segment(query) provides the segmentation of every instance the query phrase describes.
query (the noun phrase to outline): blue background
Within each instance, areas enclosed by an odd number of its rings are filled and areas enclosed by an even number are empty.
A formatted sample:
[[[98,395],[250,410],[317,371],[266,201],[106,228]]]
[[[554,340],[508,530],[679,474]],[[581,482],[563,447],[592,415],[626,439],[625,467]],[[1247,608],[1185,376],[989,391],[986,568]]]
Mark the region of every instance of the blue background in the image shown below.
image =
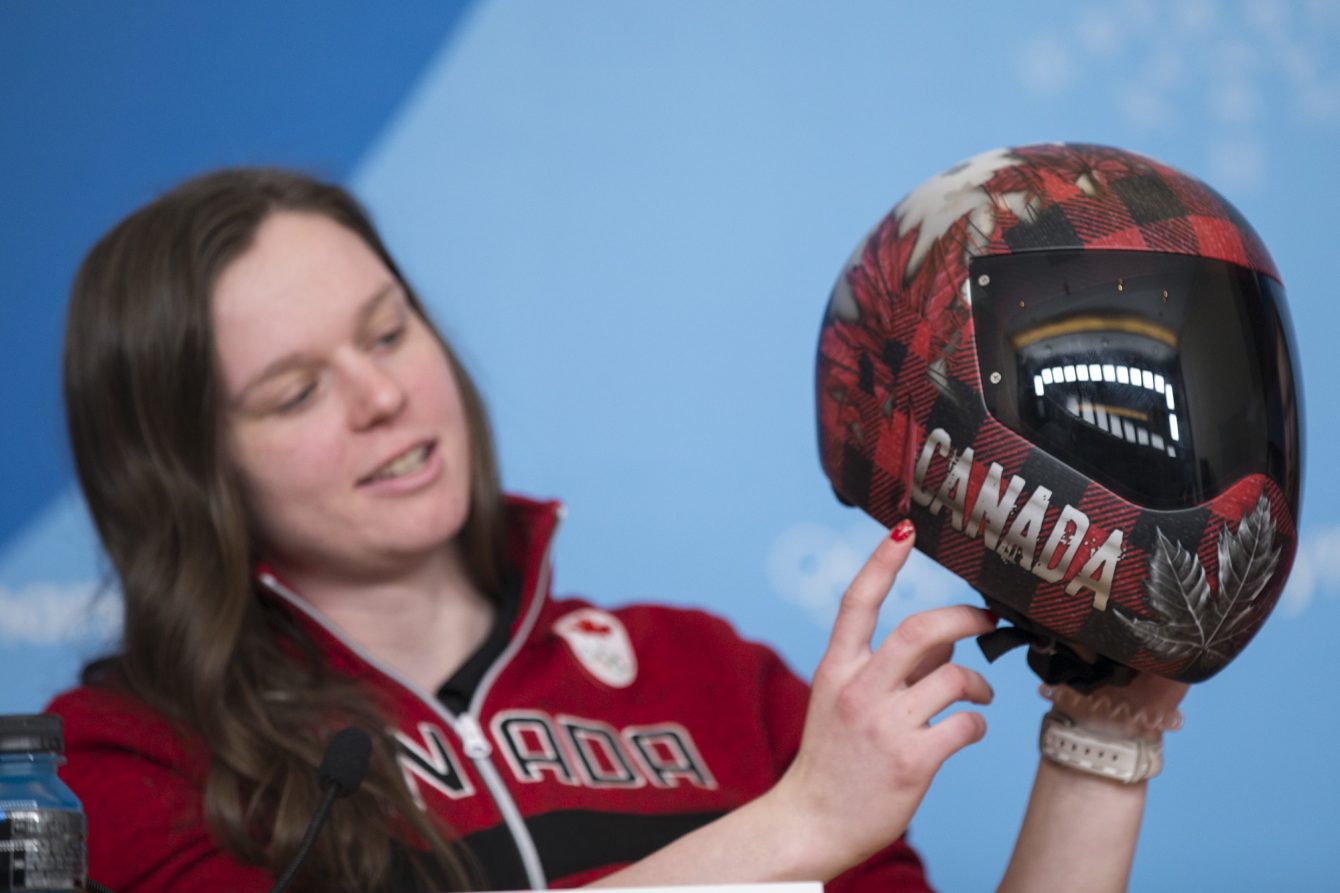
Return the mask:
[[[883,532],[834,500],[817,463],[810,387],[817,325],[833,279],[860,236],[910,188],[981,149],[1056,139],[1106,142],[1144,152],[1206,179],[1242,209],[1273,251],[1289,292],[1309,410],[1302,542],[1294,575],[1274,617],[1244,656],[1186,699],[1187,728],[1168,739],[1168,771],[1154,783],[1132,889],[1334,888],[1340,783],[1330,750],[1340,731],[1332,682],[1340,550],[1330,393],[1337,376],[1333,257],[1340,149],[1340,4],[1333,2],[1048,2],[1028,5],[880,3],[574,2],[398,3],[385,12],[355,3],[16,2],[0,5],[0,389],[0,712],[35,711],[115,638],[116,593],[98,591],[105,573],[73,483],[59,403],[59,343],[67,286],[82,252],[117,218],[186,175],[220,163],[295,164],[347,183],[370,205],[396,255],[473,372],[492,407],[508,486],[568,502],[557,551],[557,587],[609,604],[648,599],[706,606],[779,649],[800,673],[813,671],[841,589]],[[938,777],[910,832],[940,889],[966,892],[992,887],[1006,862],[1031,779],[1041,701],[1017,654],[990,668],[966,647],[959,659],[984,670],[998,693],[986,741],[953,759]],[[905,570],[885,612],[885,628],[916,609],[974,598],[956,579],[921,559]]]

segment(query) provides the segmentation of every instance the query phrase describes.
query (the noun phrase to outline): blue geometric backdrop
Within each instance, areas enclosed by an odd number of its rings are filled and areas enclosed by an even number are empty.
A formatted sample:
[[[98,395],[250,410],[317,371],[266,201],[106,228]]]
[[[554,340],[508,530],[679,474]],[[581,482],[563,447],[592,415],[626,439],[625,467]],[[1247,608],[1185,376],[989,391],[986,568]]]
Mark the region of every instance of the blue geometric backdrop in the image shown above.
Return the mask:
[[[1283,602],[1257,641],[1227,670],[1186,698],[1187,729],[1169,737],[1167,772],[1154,782],[1133,890],[1333,888],[1340,784],[1327,743],[1340,735],[1329,650],[1340,611],[1340,509],[1329,447],[1337,439],[1334,254],[1340,181],[1340,4],[1333,2],[1048,2],[1032,4],[747,3],[743,1],[397,3],[384,12],[355,3],[110,4],[22,1],[0,5],[0,262],[4,293],[0,345],[0,712],[36,711],[115,637],[116,592],[89,603],[104,574],[71,474],[59,403],[59,345],[66,289],[83,250],[123,213],[190,173],[229,162],[295,164],[344,181],[369,203],[397,257],[476,376],[492,409],[508,486],[569,503],[557,550],[557,588],[608,603],[649,599],[706,606],[777,647],[802,674],[814,669],[840,592],[882,531],[835,501],[817,465],[811,391],[817,327],[833,277],[859,238],[908,188],[983,148],[1058,139],[1106,142],[1141,151],[1209,180],[1247,215],[1272,250],[1288,289],[1307,395],[1308,453],[1300,554]],[[974,891],[992,887],[1007,859],[1036,761],[1037,685],[1016,654],[989,668],[966,647],[959,659],[984,670],[997,692],[985,741],[953,759],[938,777],[910,832],[942,890]],[[906,569],[885,610],[885,629],[913,610],[974,596],[923,559]]]

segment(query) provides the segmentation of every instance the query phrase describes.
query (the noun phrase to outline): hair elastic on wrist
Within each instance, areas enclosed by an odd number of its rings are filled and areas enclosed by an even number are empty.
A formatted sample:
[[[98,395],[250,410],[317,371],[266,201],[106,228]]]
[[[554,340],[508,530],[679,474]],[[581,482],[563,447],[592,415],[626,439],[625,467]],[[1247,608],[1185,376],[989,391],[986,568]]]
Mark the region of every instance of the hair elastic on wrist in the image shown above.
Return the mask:
[[[1040,696],[1080,722],[1085,717],[1101,718],[1109,721],[1128,724],[1137,730],[1160,733],[1179,731],[1183,725],[1183,714],[1175,708],[1167,712],[1151,712],[1142,707],[1134,712],[1126,702],[1117,702],[1104,693],[1083,695],[1063,686],[1054,686],[1043,683],[1038,689]]]

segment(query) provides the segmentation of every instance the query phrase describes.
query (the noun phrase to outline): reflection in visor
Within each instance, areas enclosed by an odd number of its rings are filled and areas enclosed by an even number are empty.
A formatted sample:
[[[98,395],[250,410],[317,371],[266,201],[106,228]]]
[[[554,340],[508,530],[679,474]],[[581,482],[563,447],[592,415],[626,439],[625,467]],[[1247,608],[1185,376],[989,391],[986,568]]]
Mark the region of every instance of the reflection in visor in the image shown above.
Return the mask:
[[[1173,459],[1185,453],[1175,394],[1177,336],[1171,330],[1134,317],[1086,315],[1020,332],[1011,338],[1025,380],[1031,380],[1039,417],[1046,419],[1062,412],[1078,423],[1085,424],[1136,447],[1143,447]],[[1121,359],[1121,364],[1092,362],[1092,341],[1097,336],[1109,350],[1104,360]]]
[[[1249,473],[1266,473],[1285,486],[1286,454],[1299,448],[1289,329],[1272,280],[1234,265],[1190,256],[1128,251],[1055,251],[984,257],[971,262],[972,308],[986,406],[993,416],[1052,455],[1127,498],[1153,509],[1198,505]]]

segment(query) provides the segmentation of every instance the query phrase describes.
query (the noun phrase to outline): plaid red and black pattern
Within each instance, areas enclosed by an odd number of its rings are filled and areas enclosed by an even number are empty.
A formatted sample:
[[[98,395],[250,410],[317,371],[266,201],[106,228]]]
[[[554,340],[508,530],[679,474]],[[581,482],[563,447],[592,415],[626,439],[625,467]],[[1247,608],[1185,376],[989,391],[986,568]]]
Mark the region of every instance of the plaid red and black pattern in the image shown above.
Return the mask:
[[[1065,640],[1086,645],[1123,664],[1189,682],[1205,679],[1221,668],[1254,636],[1278,598],[1295,552],[1296,483],[1253,474],[1230,484],[1205,504],[1159,512],[1131,502],[1075,470],[990,416],[984,401],[967,280],[973,258],[1040,250],[1097,249],[1185,254],[1239,265],[1278,280],[1278,273],[1260,238],[1229,203],[1205,184],[1148,158],[1103,146],[1052,144],[987,152],[943,173],[908,195],[873,231],[836,284],[821,331],[817,370],[820,459],[839,496],[889,526],[907,516],[917,525],[917,547],[991,598]]]

